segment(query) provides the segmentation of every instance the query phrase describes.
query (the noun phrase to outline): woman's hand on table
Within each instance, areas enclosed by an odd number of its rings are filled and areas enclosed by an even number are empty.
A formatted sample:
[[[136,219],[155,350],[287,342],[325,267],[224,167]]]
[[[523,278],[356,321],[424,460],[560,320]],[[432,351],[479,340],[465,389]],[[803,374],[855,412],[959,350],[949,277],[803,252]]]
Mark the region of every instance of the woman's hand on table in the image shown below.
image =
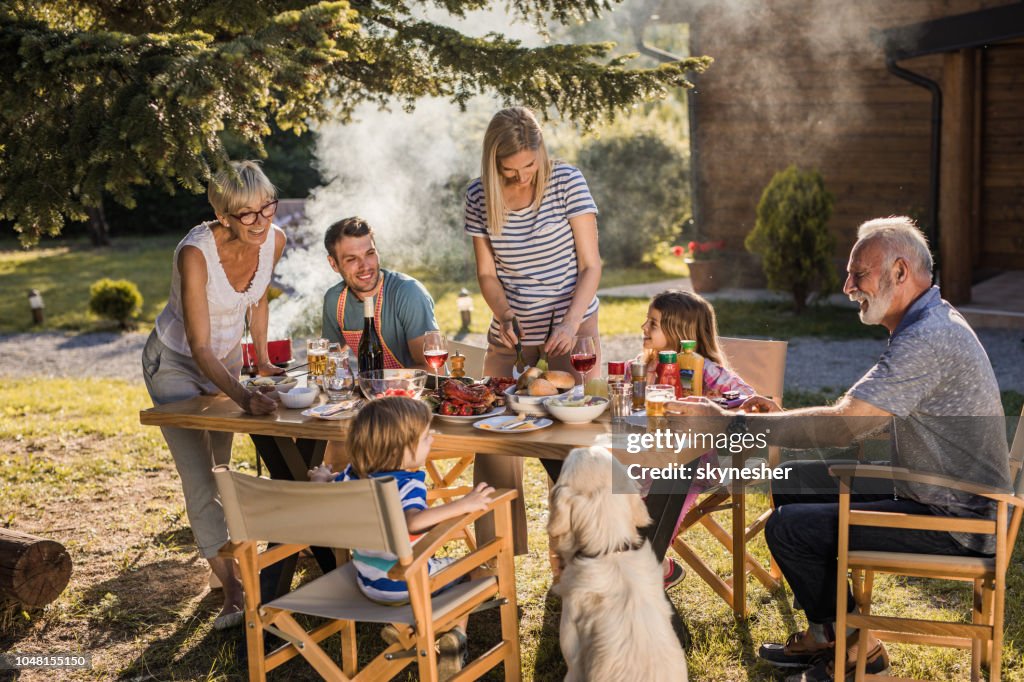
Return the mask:
[[[257,390],[244,389],[245,392],[239,405],[246,412],[255,416],[259,416],[269,414],[275,412],[278,404],[270,397]]]
[[[259,363],[258,368],[258,376],[275,376],[285,374],[286,370],[275,365],[269,362],[264,361]]]
[[[579,324],[564,320],[553,328],[550,335],[544,345],[544,352],[549,356],[562,356],[567,355],[572,351]]]

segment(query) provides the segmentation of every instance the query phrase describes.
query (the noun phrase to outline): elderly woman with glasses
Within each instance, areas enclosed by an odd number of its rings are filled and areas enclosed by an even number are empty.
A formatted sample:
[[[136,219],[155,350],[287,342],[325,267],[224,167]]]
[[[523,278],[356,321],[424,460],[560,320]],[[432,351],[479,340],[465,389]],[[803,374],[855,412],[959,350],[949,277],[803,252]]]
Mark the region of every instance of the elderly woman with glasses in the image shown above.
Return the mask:
[[[275,411],[276,403],[264,394],[244,386],[238,380],[242,362],[242,340],[247,328],[250,332],[260,375],[272,375],[284,372],[270,363],[267,354],[268,290],[273,271],[287,242],[283,231],[271,223],[277,207],[276,190],[255,161],[241,161],[218,173],[210,183],[208,197],[217,219],[195,226],[175,249],[169,299],[146,344],[142,359],[144,379],[155,406],[202,395],[225,393],[247,413],[260,416]],[[218,549],[228,541],[228,532],[211,469],[230,460],[232,433],[161,427],[181,479],[188,518],[199,549],[223,587],[224,605],[214,624],[218,630],[242,623],[243,592],[232,561],[217,557]]]

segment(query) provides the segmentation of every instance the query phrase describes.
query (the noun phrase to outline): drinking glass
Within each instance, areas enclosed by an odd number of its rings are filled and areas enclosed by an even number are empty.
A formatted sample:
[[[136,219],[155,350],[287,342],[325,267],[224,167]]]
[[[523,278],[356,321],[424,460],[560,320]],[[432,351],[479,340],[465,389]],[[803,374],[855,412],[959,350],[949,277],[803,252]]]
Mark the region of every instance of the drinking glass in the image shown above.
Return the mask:
[[[326,372],[328,340],[322,339],[307,340],[307,352],[308,374],[316,385],[322,385],[323,381],[323,377]]]
[[[572,366],[581,376],[581,384],[586,385],[586,376],[596,364],[596,346],[593,337],[589,336],[577,336],[574,340],[574,344],[570,357]]]
[[[675,399],[674,386],[666,384],[651,384],[646,387],[645,400],[646,413],[648,417],[662,417],[666,415],[665,406],[667,402]]]
[[[424,341],[423,350],[425,359],[428,365],[434,370],[435,380],[435,388],[439,386],[439,369],[444,366],[449,354],[446,337],[439,331],[428,331],[424,336]]]
[[[324,387],[327,393],[329,403],[337,403],[352,397],[355,385],[355,379],[350,371],[339,363],[336,367],[334,373],[325,375],[324,380]]]

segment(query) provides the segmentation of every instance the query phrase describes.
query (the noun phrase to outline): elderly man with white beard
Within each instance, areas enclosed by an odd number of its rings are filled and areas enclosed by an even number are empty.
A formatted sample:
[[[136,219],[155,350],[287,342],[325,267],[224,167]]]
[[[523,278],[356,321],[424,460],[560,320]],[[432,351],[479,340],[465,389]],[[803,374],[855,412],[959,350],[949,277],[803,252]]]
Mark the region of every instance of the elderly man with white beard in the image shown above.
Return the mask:
[[[890,331],[889,346],[878,361],[835,405],[784,411],[767,398],[755,396],[726,425],[727,432],[765,435],[769,444],[793,448],[843,447],[889,426],[891,463],[921,473],[936,474],[1005,491],[1009,489],[1009,463],[1000,396],[990,361],[970,326],[931,283],[932,257],[925,238],[910,218],[895,217],[868,221],[858,229],[858,239],[851,252],[844,292],[860,305],[861,322],[882,325]],[[775,508],[764,529],[768,546],[808,619],[808,630],[792,634],[784,644],[762,644],[758,656],[774,666],[804,670],[788,677],[787,681],[845,680],[846,674],[833,671],[835,633],[838,536],[838,487],[828,468],[837,461],[821,459],[786,463],[786,476],[773,478],[772,491]],[[859,510],[994,519],[994,506],[983,498],[941,487],[876,479],[853,479],[851,507]],[[850,528],[849,548],[962,556],[991,556],[994,552],[993,536],[861,526]],[[890,664],[882,643],[870,636],[848,643],[846,669],[852,670],[858,646],[868,648],[868,674],[886,674]],[[702,398],[666,404],[668,413],[690,416],[728,416],[717,406]]]

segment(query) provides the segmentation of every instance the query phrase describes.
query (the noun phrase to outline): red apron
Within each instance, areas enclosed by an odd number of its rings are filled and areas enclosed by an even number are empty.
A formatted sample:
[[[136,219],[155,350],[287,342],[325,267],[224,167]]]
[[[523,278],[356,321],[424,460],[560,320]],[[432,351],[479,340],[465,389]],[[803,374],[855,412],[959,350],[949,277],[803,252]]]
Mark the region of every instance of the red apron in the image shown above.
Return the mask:
[[[382,333],[381,313],[384,296],[384,286],[383,281],[378,294],[374,314],[375,323],[384,353],[384,369],[404,369],[404,367],[388,347]],[[346,343],[353,352],[357,353],[363,331],[345,331],[344,326],[344,314],[347,297],[347,286],[341,293],[338,300],[337,317],[340,331]]]

